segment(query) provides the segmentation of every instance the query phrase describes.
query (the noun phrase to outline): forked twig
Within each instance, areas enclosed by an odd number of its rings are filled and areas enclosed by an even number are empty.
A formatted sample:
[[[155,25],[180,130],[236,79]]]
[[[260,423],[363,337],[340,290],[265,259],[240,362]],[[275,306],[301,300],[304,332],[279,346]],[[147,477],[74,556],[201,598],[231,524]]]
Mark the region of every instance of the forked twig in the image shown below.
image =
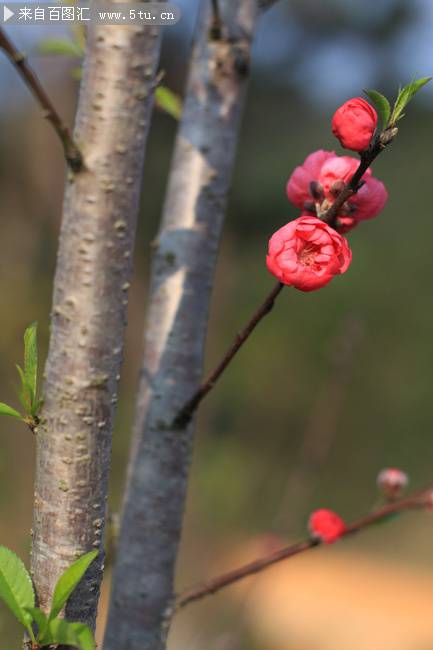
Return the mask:
[[[61,141],[64,150],[65,158],[72,171],[77,172],[83,168],[84,164],[82,155],[78,147],[75,143],[69,129],[64,123],[35,73],[28,64],[25,56],[19,51],[8,37],[0,26],[0,47],[6,54],[21,76],[32,93],[39,103],[43,110],[45,118],[50,122]]]

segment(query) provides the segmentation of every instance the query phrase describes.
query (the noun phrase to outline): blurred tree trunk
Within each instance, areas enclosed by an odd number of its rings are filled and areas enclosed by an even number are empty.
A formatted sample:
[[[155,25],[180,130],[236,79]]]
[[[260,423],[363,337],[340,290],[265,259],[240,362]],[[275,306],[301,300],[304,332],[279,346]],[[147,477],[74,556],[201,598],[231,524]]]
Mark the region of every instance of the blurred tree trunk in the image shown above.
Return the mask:
[[[46,368],[45,403],[38,432],[32,558],[32,571],[41,607],[48,609],[56,580],[63,570],[87,551],[103,547],[104,528],[112,431],[123,346],[128,291],[145,146],[151,111],[156,68],[160,45],[159,31],[128,26],[90,29],[74,137],[84,153],[85,169],[67,180],[54,290],[49,351]],[[94,627],[104,558],[102,551],[67,605],[66,616],[73,621],[80,620]]]
[[[163,647],[164,618],[172,600],[174,571],[180,537],[194,425],[193,421],[181,429],[174,429],[171,422],[180,408],[196,389],[202,373],[205,335],[218,246],[225,213],[249,71],[250,48],[256,22],[256,0],[224,0],[219,2],[221,29],[211,14],[210,1],[204,0],[199,19],[183,114],[176,141],[163,217],[154,252],[142,368],[127,492],[125,498],[109,616],[104,646],[105,650],[158,650]]]

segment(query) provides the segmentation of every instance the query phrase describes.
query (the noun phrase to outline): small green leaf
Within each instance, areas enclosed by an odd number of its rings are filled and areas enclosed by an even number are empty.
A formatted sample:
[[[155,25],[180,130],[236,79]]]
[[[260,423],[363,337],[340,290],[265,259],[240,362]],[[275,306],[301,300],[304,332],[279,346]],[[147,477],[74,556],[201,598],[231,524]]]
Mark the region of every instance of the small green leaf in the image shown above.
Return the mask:
[[[22,417],[20,413],[11,407],[4,403],[0,402],[0,415],[5,415],[17,418],[18,419],[22,420]]]
[[[370,98],[378,112],[381,123],[382,130],[386,129],[388,125],[389,120],[391,112],[391,108],[390,104],[388,100],[384,95],[377,91],[373,89],[368,89],[363,92]]]
[[[69,56],[75,58],[82,58],[83,53],[78,45],[71,40],[58,38],[47,38],[40,42],[38,46],[38,51],[42,54],[46,55],[65,56]]]
[[[35,606],[35,597],[32,582],[30,576],[21,560],[10,550],[0,545],[0,597],[6,604],[20,623],[28,629],[31,623],[31,616],[26,610]]]
[[[43,638],[38,641],[43,646],[56,644],[69,645],[74,646],[82,650],[95,650],[96,647],[92,632],[89,627],[82,623],[73,623],[60,619],[55,619],[49,622],[48,627]]]
[[[161,85],[156,88],[155,95],[155,99],[157,106],[168,114],[175,119],[179,120],[181,115],[182,109],[182,102],[179,96],[172,91],[166,86]]]
[[[92,632],[89,627],[83,624],[77,623],[72,623],[72,626],[74,626],[77,639],[80,650],[95,650],[96,646]]]
[[[21,384],[18,390],[18,397],[26,412],[26,413],[31,414],[32,405],[33,401],[33,397],[24,372],[20,366],[16,363],[16,367],[20,378]]]
[[[415,79],[400,90],[390,119],[390,123],[394,124],[404,116],[403,112],[405,108],[418,91],[432,79],[432,77],[424,77],[419,79]]]
[[[31,403],[32,405],[36,395],[37,387],[38,354],[37,343],[37,323],[33,322],[26,330],[24,336],[24,372],[27,384],[30,389],[32,397]]]
[[[31,615],[32,619],[36,624],[38,628],[37,638],[40,640],[43,638],[46,633],[48,623],[48,619],[44,612],[40,608],[36,608],[27,608],[26,611]]]
[[[98,554],[97,550],[88,553],[81,557],[68,568],[59,579],[56,585],[53,596],[51,611],[49,615],[49,620],[51,621],[58,615],[90,565]]]

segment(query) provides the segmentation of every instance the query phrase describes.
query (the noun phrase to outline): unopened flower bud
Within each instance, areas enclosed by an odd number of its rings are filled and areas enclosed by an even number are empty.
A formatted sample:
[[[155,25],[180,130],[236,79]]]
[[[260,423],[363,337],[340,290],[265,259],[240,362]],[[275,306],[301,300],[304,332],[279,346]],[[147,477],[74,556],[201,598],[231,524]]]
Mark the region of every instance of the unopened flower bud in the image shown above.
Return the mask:
[[[407,486],[409,482],[407,474],[398,468],[386,468],[379,473],[377,479],[377,484],[382,493],[390,500],[397,498]]]
[[[310,516],[308,525],[311,538],[314,540],[318,540],[324,543],[329,544],[338,540],[346,531],[346,526],[343,520],[333,511],[326,509],[320,509],[313,512]]]
[[[377,113],[373,107],[367,101],[360,97],[347,100],[335,113],[332,120],[332,130],[334,134],[340,141],[343,147],[356,151],[363,151],[367,149],[370,144],[377,126],[378,118]]]

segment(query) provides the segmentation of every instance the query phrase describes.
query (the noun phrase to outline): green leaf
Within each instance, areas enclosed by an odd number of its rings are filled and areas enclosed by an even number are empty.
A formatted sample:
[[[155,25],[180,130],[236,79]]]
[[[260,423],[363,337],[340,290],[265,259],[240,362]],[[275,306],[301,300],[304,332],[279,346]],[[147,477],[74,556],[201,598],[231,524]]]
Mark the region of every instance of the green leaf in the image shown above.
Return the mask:
[[[6,604],[20,623],[28,629],[31,623],[31,616],[26,610],[35,606],[35,597],[32,582],[30,576],[21,560],[10,550],[0,545],[0,597]]]
[[[394,107],[390,121],[391,125],[395,123],[404,116],[403,112],[405,108],[418,91],[430,81],[433,77],[424,77],[419,79],[415,79],[400,90]]]
[[[95,650],[96,647],[92,632],[89,627],[82,623],[73,623],[60,619],[55,619],[49,622],[48,627],[44,636],[39,642],[42,646],[56,644],[69,645],[74,646],[82,650]]]
[[[22,420],[22,417],[20,413],[11,407],[4,403],[0,402],[0,415],[5,415],[17,418],[18,419]]]
[[[97,550],[88,553],[81,557],[68,568],[59,579],[56,585],[53,596],[51,611],[49,615],[49,620],[52,621],[60,612],[74,590],[82,578],[89,566],[98,554]]]
[[[37,387],[38,354],[37,343],[37,323],[33,322],[26,330],[24,336],[24,372],[27,384],[30,389],[32,398],[31,403],[32,405],[36,395]]]
[[[155,95],[155,99],[157,106],[168,114],[175,119],[179,120],[181,115],[182,109],[182,102],[179,96],[169,89],[168,87],[160,85],[156,88]]]
[[[73,40],[57,38],[47,38],[40,42],[38,46],[38,51],[42,54],[47,55],[64,56],[68,56],[76,58],[82,58],[83,53],[79,46]]]
[[[37,636],[38,640],[42,639],[46,633],[48,623],[48,619],[44,612],[40,608],[36,608],[32,607],[33,608],[27,608],[26,610],[31,616],[33,620],[36,624],[38,628],[38,632]]]
[[[391,108],[390,104],[388,100],[384,95],[377,91],[373,89],[368,89],[363,92],[370,98],[374,105],[379,115],[381,125],[383,131],[388,125],[389,120],[391,112]]]
[[[74,626],[78,643],[78,647],[82,650],[95,650],[96,646],[93,634],[90,628],[84,624],[76,623],[71,624]]]
[[[16,363],[16,367],[20,378],[21,384],[20,388],[18,390],[18,397],[26,412],[26,413],[31,414],[33,398],[30,387],[28,385],[26,377],[24,372],[20,366]]]

